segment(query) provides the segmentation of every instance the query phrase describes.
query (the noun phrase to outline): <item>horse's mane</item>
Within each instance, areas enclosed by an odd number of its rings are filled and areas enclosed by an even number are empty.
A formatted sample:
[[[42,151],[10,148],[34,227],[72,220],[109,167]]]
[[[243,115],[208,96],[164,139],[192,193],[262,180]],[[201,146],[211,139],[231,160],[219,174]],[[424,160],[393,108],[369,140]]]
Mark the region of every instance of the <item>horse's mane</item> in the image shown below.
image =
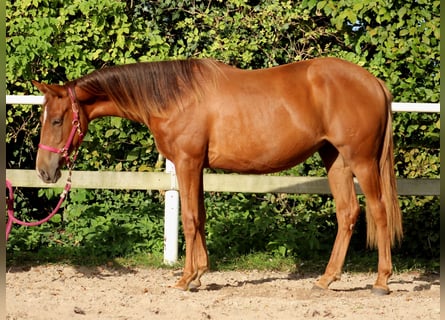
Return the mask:
[[[126,114],[132,114],[136,113],[147,119],[150,115],[163,116],[168,107],[175,105],[182,109],[184,100],[190,96],[198,99],[203,93],[203,84],[210,82],[214,83],[216,71],[219,70],[217,61],[205,59],[190,59],[188,60],[179,60],[156,62],[137,63],[104,68],[91,73],[74,81],[75,85],[81,88],[96,97],[106,97],[111,100]]]

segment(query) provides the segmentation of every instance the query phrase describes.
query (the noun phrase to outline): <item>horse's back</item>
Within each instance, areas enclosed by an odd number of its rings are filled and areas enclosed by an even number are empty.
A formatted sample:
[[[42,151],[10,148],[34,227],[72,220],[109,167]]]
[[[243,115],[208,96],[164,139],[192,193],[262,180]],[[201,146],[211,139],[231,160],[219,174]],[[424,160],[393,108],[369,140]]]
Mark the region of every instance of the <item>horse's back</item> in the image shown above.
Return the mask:
[[[268,69],[254,70],[242,70],[230,67],[222,67],[222,75],[217,87],[218,91],[211,95],[206,106],[209,110],[208,121],[212,124],[209,128],[208,156],[210,166],[237,171],[256,172],[267,172],[278,171],[296,164],[304,160],[327,142],[340,145],[351,144],[358,144],[365,139],[377,139],[385,125],[386,115],[384,97],[379,81],[367,71],[351,63],[336,58],[323,58],[294,63]]]
[[[216,94],[211,94],[210,99],[215,102],[217,108],[230,109],[234,112],[262,112],[267,109],[284,107],[292,114],[315,116],[321,117],[325,112],[344,112],[353,113],[368,112],[386,113],[386,107],[384,103],[386,98],[382,84],[378,79],[362,67],[347,61],[336,58],[319,58],[305,61],[296,62],[267,69],[249,70],[238,69],[231,67],[222,68],[223,72],[216,88]]]

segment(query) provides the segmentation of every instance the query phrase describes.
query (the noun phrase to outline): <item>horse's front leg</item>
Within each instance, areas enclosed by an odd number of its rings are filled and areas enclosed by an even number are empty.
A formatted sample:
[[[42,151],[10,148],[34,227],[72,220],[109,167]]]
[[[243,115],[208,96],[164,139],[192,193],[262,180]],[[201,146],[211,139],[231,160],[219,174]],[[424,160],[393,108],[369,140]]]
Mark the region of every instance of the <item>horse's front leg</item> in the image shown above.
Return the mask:
[[[203,198],[203,184],[202,167],[197,170],[196,166],[192,166],[190,161],[183,164],[175,164],[176,168],[180,192],[182,221],[185,239],[186,251],[185,265],[181,279],[176,283],[175,287],[182,290],[186,290],[200,286],[200,276],[207,271],[209,267],[208,257],[205,238],[205,223],[206,217]]]
[[[206,244],[205,232],[206,214],[204,204],[204,197],[202,175],[201,173],[200,189],[198,201],[198,220],[196,234],[194,241],[193,248],[193,263],[195,271],[197,272],[196,277],[189,285],[189,288],[196,288],[201,286],[200,278],[203,274],[209,270],[209,261],[207,249]]]

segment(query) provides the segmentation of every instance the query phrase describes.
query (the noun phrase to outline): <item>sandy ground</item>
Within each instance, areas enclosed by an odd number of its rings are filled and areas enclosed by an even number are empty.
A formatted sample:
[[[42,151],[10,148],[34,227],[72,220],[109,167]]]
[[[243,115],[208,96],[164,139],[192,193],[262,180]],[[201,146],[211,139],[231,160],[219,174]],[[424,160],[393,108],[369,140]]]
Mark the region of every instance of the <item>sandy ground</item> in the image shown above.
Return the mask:
[[[377,275],[374,274],[344,274],[341,281],[334,283],[329,291],[311,290],[316,277],[270,271],[264,272],[255,271],[243,272],[210,272],[203,277],[203,286],[197,291],[183,292],[170,287],[179,276],[179,272],[165,269],[117,269],[105,267],[90,268],[55,265],[26,268],[13,268],[7,271],[7,319],[46,320],[55,319],[59,320],[68,319],[80,320],[99,319],[225,319],[349,319],[440,319],[440,275],[425,275],[415,272],[396,274],[390,280],[391,294],[383,297],[374,295],[369,291]]]

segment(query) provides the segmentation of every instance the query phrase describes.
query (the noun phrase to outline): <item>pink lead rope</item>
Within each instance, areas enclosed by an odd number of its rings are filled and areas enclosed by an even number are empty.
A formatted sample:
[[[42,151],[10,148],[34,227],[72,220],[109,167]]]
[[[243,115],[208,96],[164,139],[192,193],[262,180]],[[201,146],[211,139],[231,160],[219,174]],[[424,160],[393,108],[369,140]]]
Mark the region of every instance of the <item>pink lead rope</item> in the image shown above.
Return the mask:
[[[38,145],[39,148],[52,152],[61,154],[65,158],[69,171],[65,187],[60,196],[59,202],[51,213],[45,218],[39,221],[31,222],[27,222],[17,219],[14,215],[14,198],[12,184],[7,178],[6,181],[6,187],[8,188],[9,194],[7,201],[7,206],[8,220],[6,224],[6,241],[8,240],[13,222],[23,226],[31,227],[40,225],[48,221],[57,213],[71,188],[71,177],[74,164],[78,154],[78,148],[75,152],[71,161],[69,154],[69,150],[74,139],[75,134],[78,133],[79,139],[79,146],[81,143],[85,134],[81,130],[79,119],[79,110],[73,89],[68,86],[68,92],[72,103],[73,119],[71,132],[67,142],[63,148],[59,149],[41,144]]]
[[[41,220],[33,222],[27,222],[17,219],[14,215],[14,198],[12,185],[10,181],[6,178],[6,185],[8,189],[9,193],[7,201],[7,206],[8,220],[6,226],[6,241],[8,240],[10,232],[12,228],[12,224],[16,223],[23,226],[31,227],[40,225],[48,221],[56,214],[63,202],[71,187],[71,169],[69,175],[67,182],[63,191],[60,196],[59,202],[51,213],[45,218]]]

